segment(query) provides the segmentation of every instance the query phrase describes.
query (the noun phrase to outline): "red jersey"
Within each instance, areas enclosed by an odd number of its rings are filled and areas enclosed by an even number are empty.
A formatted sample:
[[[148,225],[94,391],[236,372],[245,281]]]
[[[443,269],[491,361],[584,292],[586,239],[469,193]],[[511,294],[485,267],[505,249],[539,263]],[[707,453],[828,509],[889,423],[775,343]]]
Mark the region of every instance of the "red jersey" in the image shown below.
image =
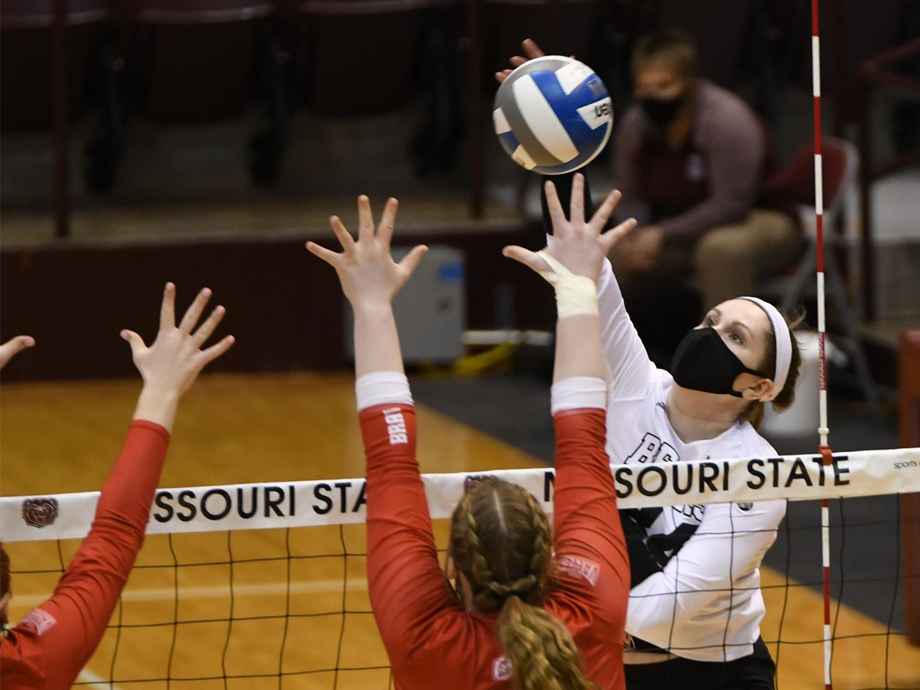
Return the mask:
[[[416,431],[414,407],[406,404],[390,404],[367,408],[360,415],[367,459],[367,497],[368,577],[371,605],[390,660],[396,690],[453,690],[508,690],[512,671],[496,633],[498,613],[486,614],[464,610],[448,593],[437,553],[426,496],[415,455]],[[626,545],[617,511],[616,497],[605,447],[605,410],[583,409],[557,413],[554,418],[557,441],[554,513],[556,575],[545,608],[563,622],[576,640],[588,677],[603,690],[625,688],[622,655],[630,577]]]
[[[144,421],[133,421],[121,453],[101,493],[92,528],[60,580],[52,597],[29,614],[0,641],[0,681],[4,690],[24,688],[41,688],[47,690],[64,690],[71,687],[100,642],[143,543],[151,505],[169,443],[169,433],[159,425]]]

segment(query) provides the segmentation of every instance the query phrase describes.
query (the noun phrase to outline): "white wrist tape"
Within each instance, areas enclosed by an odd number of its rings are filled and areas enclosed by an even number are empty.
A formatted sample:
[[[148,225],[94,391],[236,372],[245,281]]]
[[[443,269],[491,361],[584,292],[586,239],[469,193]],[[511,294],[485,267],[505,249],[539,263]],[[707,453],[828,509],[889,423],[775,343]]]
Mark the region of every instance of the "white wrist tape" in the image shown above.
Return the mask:
[[[553,414],[568,410],[592,408],[606,410],[608,390],[606,382],[602,379],[593,377],[571,377],[554,384],[551,389],[551,405]]]
[[[550,267],[552,271],[539,271],[540,275],[554,287],[556,294],[558,317],[563,318],[570,316],[585,314],[598,315],[597,287],[595,283],[590,277],[575,275],[545,250],[537,253]]]
[[[356,388],[357,408],[359,412],[370,407],[385,404],[414,404],[407,377],[403,374],[396,372],[385,372],[381,371],[364,375],[356,380]]]

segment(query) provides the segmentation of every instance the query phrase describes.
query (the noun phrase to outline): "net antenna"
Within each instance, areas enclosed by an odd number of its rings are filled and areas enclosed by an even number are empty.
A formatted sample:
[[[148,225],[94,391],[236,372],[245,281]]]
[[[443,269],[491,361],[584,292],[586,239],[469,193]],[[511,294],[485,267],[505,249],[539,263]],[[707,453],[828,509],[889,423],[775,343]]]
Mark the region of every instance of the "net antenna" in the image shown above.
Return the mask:
[[[815,159],[815,209],[817,250],[816,267],[819,349],[819,449],[824,465],[830,465],[833,461],[832,451],[830,447],[827,405],[827,391],[825,302],[822,152],[819,5],[819,0],[811,0],[812,20],[813,102],[814,155]],[[825,690],[832,690],[831,668],[832,658],[832,637],[830,613],[830,550],[829,501],[824,497],[821,504],[824,628],[824,672]]]

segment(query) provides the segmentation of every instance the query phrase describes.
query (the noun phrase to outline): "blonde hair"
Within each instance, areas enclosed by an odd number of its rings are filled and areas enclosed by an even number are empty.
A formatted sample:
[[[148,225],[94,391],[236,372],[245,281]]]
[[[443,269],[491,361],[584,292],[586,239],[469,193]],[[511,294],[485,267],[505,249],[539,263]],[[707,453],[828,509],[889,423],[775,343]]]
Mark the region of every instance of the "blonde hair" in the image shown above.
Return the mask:
[[[11,566],[10,559],[8,554],[0,543],[0,598],[4,597],[11,592]]]
[[[636,42],[632,57],[632,67],[634,73],[649,65],[656,63],[664,63],[674,70],[682,79],[687,80],[695,78],[698,72],[698,59],[696,46],[689,34],[680,29],[670,28],[640,37]]]
[[[789,370],[786,381],[782,390],[772,402],[775,412],[780,413],[788,409],[795,401],[795,386],[801,370],[802,359],[798,343],[793,332],[804,320],[804,314],[801,310],[792,316],[784,315],[792,344],[792,353]],[[771,328],[766,338],[766,349],[764,357],[758,369],[763,372],[771,379],[775,378],[776,350],[776,335]],[[743,413],[744,418],[748,420],[756,430],[759,430],[764,418],[765,403],[761,401],[753,401]]]
[[[513,686],[518,690],[594,690],[595,686],[586,677],[574,639],[562,622],[543,609],[552,563],[552,534],[547,517],[534,497],[522,487],[497,479],[477,482],[465,495],[452,515],[449,552],[459,572],[466,577],[472,592],[472,605],[480,612],[500,612],[497,629],[499,639],[511,663]]]

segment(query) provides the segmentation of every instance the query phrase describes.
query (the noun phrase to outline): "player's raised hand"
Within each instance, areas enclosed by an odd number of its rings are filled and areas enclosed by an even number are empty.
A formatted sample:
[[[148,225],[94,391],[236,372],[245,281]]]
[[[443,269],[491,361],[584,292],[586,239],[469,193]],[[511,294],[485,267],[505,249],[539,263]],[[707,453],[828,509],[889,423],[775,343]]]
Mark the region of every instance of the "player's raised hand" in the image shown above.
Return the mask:
[[[544,52],[532,39],[528,38],[522,42],[522,48],[526,57],[517,55],[512,57],[509,61],[513,68],[503,70],[495,73],[496,80],[500,83],[504,82],[514,69],[522,65],[529,60],[545,56]]]
[[[145,387],[157,392],[178,397],[190,388],[204,366],[224,354],[235,342],[234,336],[227,336],[212,346],[205,348],[205,344],[221,321],[226,311],[223,306],[217,306],[200,326],[196,327],[211,296],[211,289],[205,288],[200,291],[177,326],[175,318],[175,306],[176,286],[171,282],[166,284],[161,305],[159,330],[156,339],[150,346],[146,345],[140,335],[133,331],[123,330],[120,335],[130,344],[134,362],[144,381]]]
[[[346,296],[353,306],[381,304],[390,304],[393,298],[408,280],[427,251],[427,246],[417,245],[401,262],[396,263],[391,256],[390,247],[398,205],[395,197],[388,200],[379,224],[375,231],[370,202],[367,196],[361,195],[358,199],[359,225],[357,242],[351,235],[338,216],[331,216],[330,223],[343,250],[339,254],[309,241],[306,246],[309,251],[335,268]]]
[[[603,231],[622,197],[618,190],[611,191],[589,221],[584,218],[584,177],[579,172],[573,179],[569,219],[565,215],[553,182],[546,182],[546,199],[553,227],[553,234],[547,251],[572,273],[589,277],[596,282],[599,278],[604,259],[616,244],[637,225],[635,219],[629,219],[607,232]],[[550,270],[546,262],[536,253],[517,246],[508,246],[503,251],[504,256],[517,260],[539,273]]]
[[[0,370],[18,353],[35,345],[35,340],[30,336],[16,336],[0,346]]]

